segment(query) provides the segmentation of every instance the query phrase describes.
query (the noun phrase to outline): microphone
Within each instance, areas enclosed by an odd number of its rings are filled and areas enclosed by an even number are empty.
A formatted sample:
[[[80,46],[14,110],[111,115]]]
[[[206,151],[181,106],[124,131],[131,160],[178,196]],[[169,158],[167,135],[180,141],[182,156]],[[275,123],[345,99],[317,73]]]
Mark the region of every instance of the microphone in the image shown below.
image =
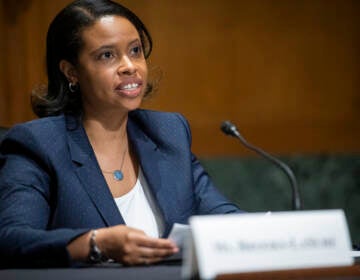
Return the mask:
[[[293,210],[302,210],[302,205],[299,191],[297,181],[293,172],[290,167],[278,159],[263,150],[259,148],[254,146],[246,141],[244,137],[240,134],[235,125],[228,121],[224,121],[221,126],[221,130],[227,135],[233,136],[239,140],[245,146],[251,150],[255,152],[261,156],[267,159],[279,167],[287,176],[290,182],[292,189],[292,204]]]

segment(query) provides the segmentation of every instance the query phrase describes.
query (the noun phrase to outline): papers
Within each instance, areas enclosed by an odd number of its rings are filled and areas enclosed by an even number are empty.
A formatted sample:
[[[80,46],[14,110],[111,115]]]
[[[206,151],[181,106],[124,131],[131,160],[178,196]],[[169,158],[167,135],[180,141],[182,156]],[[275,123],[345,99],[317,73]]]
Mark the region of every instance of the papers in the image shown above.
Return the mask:
[[[179,252],[165,259],[167,260],[164,261],[169,261],[182,260],[183,250],[186,243],[187,238],[190,236],[190,226],[188,225],[181,224],[175,223],[173,226],[168,238],[169,239],[173,241],[178,247],[179,248]]]
[[[179,248],[183,248],[187,237],[189,236],[190,232],[190,226],[188,225],[181,224],[175,223],[173,226],[168,238],[169,239],[173,241]]]

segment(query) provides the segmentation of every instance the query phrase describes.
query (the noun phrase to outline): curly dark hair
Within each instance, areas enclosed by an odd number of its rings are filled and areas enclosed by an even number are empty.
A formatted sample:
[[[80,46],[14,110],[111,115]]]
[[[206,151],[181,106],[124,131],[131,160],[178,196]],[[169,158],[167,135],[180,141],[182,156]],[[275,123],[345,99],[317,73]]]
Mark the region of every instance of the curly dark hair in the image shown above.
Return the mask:
[[[47,32],[46,49],[46,64],[48,80],[47,88],[44,93],[33,93],[31,101],[32,107],[35,114],[40,117],[52,116],[64,113],[81,114],[82,110],[82,105],[81,94],[71,92],[68,87],[68,81],[59,68],[59,64],[61,60],[66,60],[75,65],[77,64],[78,55],[83,43],[81,36],[82,30],[87,27],[92,26],[99,18],[110,15],[117,15],[128,19],[135,27],[139,34],[146,60],[150,56],[152,49],[152,39],[150,34],[141,20],[131,11],[122,5],[109,0],[76,0],[60,11],[51,23]],[[152,91],[152,86],[149,82],[146,89],[146,94]]]

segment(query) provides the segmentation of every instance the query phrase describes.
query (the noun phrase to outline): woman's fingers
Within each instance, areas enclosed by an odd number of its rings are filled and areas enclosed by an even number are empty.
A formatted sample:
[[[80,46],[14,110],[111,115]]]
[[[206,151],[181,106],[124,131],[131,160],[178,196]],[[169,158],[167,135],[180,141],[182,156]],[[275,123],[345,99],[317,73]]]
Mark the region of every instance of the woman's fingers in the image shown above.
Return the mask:
[[[133,234],[131,240],[137,245],[132,248],[131,256],[134,257],[131,261],[135,261],[135,264],[146,265],[158,262],[171,255],[175,253],[179,250],[175,244],[171,241],[166,239],[154,238],[145,235],[139,234],[141,235],[137,235]]]
[[[145,235],[137,235],[136,237],[136,241],[139,246],[151,248],[168,249],[175,249],[177,248],[176,244],[175,244],[170,240],[169,239],[155,238],[150,237],[144,234]]]
[[[157,262],[161,260],[165,257],[167,257],[175,253],[179,250],[175,244],[171,241],[166,239],[152,238],[145,235],[143,236],[138,236],[138,239],[136,239],[137,249],[137,253],[140,259],[140,263],[145,262],[152,263]]]
[[[142,231],[125,226],[117,226],[103,230],[111,232],[106,236],[99,235],[99,241],[103,241],[102,245],[100,249],[105,249],[106,255],[118,261],[128,265],[143,265],[150,264],[161,261],[162,259],[175,253],[179,250],[175,244],[170,240],[166,239],[149,237]]]
[[[139,255],[143,257],[150,258],[161,258],[169,256],[177,252],[173,249],[154,248],[144,247],[139,247]]]

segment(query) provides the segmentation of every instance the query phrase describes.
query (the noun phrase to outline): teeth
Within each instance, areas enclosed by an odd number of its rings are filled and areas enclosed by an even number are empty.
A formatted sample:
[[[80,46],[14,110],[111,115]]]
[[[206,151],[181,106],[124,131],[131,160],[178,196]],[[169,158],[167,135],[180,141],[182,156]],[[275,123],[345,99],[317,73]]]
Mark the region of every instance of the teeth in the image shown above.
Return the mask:
[[[133,89],[138,87],[138,84],[136,83],[130,83],[132,84],[128,84],[124,86],[123,85],[123,89]]]

